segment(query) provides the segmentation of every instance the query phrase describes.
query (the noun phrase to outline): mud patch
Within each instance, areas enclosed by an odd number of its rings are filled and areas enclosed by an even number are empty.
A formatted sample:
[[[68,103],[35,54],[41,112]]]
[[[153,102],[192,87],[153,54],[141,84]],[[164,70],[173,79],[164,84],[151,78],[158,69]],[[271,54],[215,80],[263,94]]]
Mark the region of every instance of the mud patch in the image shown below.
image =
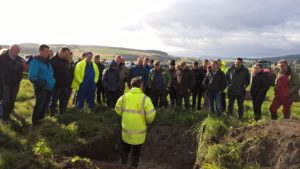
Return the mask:
[[[149,128],[148,131],[146,142],[143,146],[139,165],[139,169],[191,169],[195,161],[195,156],[196,145],[195,138],[192,133],[190,128],[177,125],[156,125]],[[119,145],[118,143],[120,139],[114,136],[113,138],[99,138],[92,141],[86,146],[81,148],[81,152],[79,153],[81,157],[87,157],[93,160],[93,166],[96,166],[102,169],[126,169],[126,167],[120,165],[119,152]]]
[[[245,139],[253,137],[258,137],[262,138],[264,147],[257,149],[261,152],[256,152],[258,157],[256,161],[262,168],[267,169],[281,169],[285,168],[294,169],[300,169],[300,121],[296,120],[284,120],[282,121],[271,121],[264,125],[251,127],[246,127],[238,129],[234,129],[230,134],[232,138],[239,142],[243,142]]]

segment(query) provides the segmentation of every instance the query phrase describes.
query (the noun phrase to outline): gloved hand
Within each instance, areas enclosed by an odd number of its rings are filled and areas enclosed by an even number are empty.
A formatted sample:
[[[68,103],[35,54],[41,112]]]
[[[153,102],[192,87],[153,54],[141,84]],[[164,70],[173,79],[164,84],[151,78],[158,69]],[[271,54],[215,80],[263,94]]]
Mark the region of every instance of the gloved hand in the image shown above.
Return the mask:
[[[34,80],[34,85],[39,89],[43,89],[46,85],[47,84],[46,80],[36,80],[35,82]]]

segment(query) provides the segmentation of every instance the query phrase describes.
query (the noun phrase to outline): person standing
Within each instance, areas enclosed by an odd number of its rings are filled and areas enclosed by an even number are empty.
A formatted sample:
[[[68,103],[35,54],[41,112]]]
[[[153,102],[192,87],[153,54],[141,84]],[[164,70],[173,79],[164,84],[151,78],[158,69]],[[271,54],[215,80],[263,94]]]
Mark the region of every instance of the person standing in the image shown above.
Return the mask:
[[[104,101],[105,103],[105,96],[104,92],[105,93],[102,80],[103,72],[105,68],[105,67],[100,61],[100,55],[96,55],[95,57],[94,55],[94,61],[96,64],[98,68],[99,72],[99,79],[96,85],[97,85],[97,99],[96,97],[97,103],[102,104]]]
[[[120,92],[119,97],[124,94],[126,84],[128,76],[129,70],[125,65],[125,61],[123,57],[119,55],[116,55],[115,57],[115,61],[117,64],[117,69],[119,73],[120,79]]]
[[[73,60],[73,53],[71,50],[70,53],[67,57],[68,65],[68,70],[71,81],[70,80],[68,85],[67,85],[69,88],[67,93],[67,97],[68,103],[70,99],[72,94],[72,89],[71,85],[74,78],[75,66],[75,62]]]
[[[127,83],[128,87],[131,88],[131,81],[134,77],[138,77],[141,76],[143,80],[143,84],[148,84],[146,83],[147,81],[147,74],[146,70],[143,65],[143,58],[139,57],[137,60],[137,65],[134,66],[130,68],[128,76]],[[146,87],[145,85],[144,87]],[[144,88],[143,90],[145,90]]]
[[[227,87],[227,82],[225,74],[221,71],[219,63],[217,60],[214,60],[211,65],[212,65],[212,70],[208,71],[204,80],[205,87],[206,85],[209,107],[210,111],[213,113],[215,112],[215,108],[216,106],[216,111],[219,116],[222,114],[222,101],[221,94],[223,90]]]
[[[18,55],[20,51],[20,47],[17,45],[11,45],[7,51],[0,55],[0,86],[1,90],[0,94],[0,98],[2,98],[2,103],[3,111],[1,119],[4,121],[6,121],[10,120],[10,114],[13,112],[17,95],[19,91],[20,85],[22,78],[23,69],[22,62],[26,61]]]
[[[291,114],[291,108],[293,100],[297,97],[300,87],[300,82],[299,75],[296,74],[291,68],[286,60],[280,60],[278,63],[279,72],[275,81],[274,92],[275,90],[275,96],[269,109],[271,113],[271,117],[274,121],[278,118],[277,112],[280,107],[283,106],[283,109],[284,119],[289,119]]]
[[[78,101],[77,95],[78,97],[77,91],[75,91],[73,97],[72,101],[73,105],[77,107],[76,103],[77,105]],[[82,61],[85,60],[86,54],[86,52],[84,52],[84,54],[83,52],[81,56],[75,63],[75,69],[77,65],[77,64]]]
[[[238,118],[242,120],[244,113],[244,108],[243,106],[246,93],[246,88],[250,83],[250,74],[248,69],[244,67],[242,58],[237,58],[234,65],[228,69],[228,70],[226,74],[228,85],[228,97],[229,101],[228,106],[228,115],[233,115],[233,108],[235,100],[237,100],[238,106]]]
[[[170,101],[171,105],[175,105],[176,103],[177,98],[176,83],[176,73],[175,64],[176,66],[175,60],[171,60],[170,64],[169,65],[169,72],[171,79],[171,86],[169,92]]]
[[[195,84],[192,91],[192,108],[194,111],[197,107],[197,110],[200,110],[201,108],[201,103],[202,91],[201,93],[202,88],[202,84],[203,78],[199,68],[199,63],[196,61],[194,61],[192,65],[192,70],[194,74],[195,78]]]
[[[202,108],[201,105],[201,101],[203,96],[203,98],[204,102],[203,107],[208,107],[208,99],[206,91],[206,89],[203,84],[204,79],[206,76],[207,70],[208,72],[208,67],[210,64],[208,60],[206,59],[202,61],[202,66],[200,67],[201,77],[202,78],[201,81],[201,88],[200,92],[202,96],[201,97],[200,104],[200,108]]]
[[[110,108],[114,108],[117,101],[119,97],[120,91],[120,75],[118,71],[117,70],[117,64],[114,60],[112,61],[111,62],[109,68],[104,70],[104,73],[102,81],[103,81],[103,86],[106,92],[107,102],[107,107]]]
[[[154,69],[151,70],[149,76],[148,83],[148,87],[150,91],[150,94],[152,102],[155,108],[161,107],[165,107],[166,108],[168,106],[167,101],[167,91],[169,91],[171,84],[171,77],[168,71],[161,67],[160,65],[160,61],[156,60],[154,63]]]
[[[54,75],[53,69],[49,61],[49,49],[50,49],[48,45],[43,44],[39,46],[39,55],[35,57],[34,58],[30,63],[29,68],[29,80],[33,83],[34,87],[34,91],[36,98],[36,103],[33,110],[32,121],[32,125],[34,126],[38,124],[40,120],[44,118],[45,113],[49,105],[51,94],[56,82]]]
[[[118,99],[115,109],[116,113],[122,117],[121,123],[122,125],[122,139],[121,156],[122,164],[126,165],[128,161],[128,156],[131,150],[132,151],[131,162],[131,167],[137,168],[139,163],[141,148],[145,141],[146,137],[147,129],[147,125],[152,123],[155,117],[156,112],[150,98],[143,93],[143,79],[140,77],[136,77],[131,80],[131,84],[132,88],[126,93]]]
[[[62,47],[58,53],[56,53],[56,55],[50,59],[50,62],[54,72],[54,77],[56,81],[52,94],[49,107],[50,109],[50,115],[53,116],[58,113],[57,112],[57,103],[59,100],[59,113],[61,114],[66,113],[66,111],[68,103],[68,93],[71,86],[72,78],[69,67],[69,63],[67,59],[68,55],[70,55],[70,49],[66,47]]]
[[[147,57],[146,56],[143,60],[143,67],[145,68],[146,72],[146,81],[143,83],[148,84],[149,75],[152,68],[152,67],[149,66],[149,61],[151,60]],[[145,85],[144,93],[149,96],[151,95],[151,92],[148,85]],[[155,66],[154,67],[155,69]]]
[[[195,81],[195,77],[192,71],[187,67],[186,62],[181,62],[179,65],[179,69],[181,69],[176,72],[177,75],[176,80],[178,90],[177,101],[177,106],[180,107],[182,106],[182,99],[183,101],[184,99],[186,111],[190,109],[190,102],[189,97],[190,99],[191,92],[194,86]]]
[[[226,95],[224,91],[221,92],[222,107],[222,112],[225,112],[226,110]],[[220,66],[221,71],[225,74],[226,74],[227,70],[227,68],[225,62],[220,59],[218,59]]]
[[[93,52],[86,52],[85,55],[85,59],[81,61],[77,64],[75,68],[74,79],[72,83],[72,88],[77,91],[77,104],[76,104],[79,109],[83,111],[84,106],[85,102],[87,102],[88,108],[92,111],[95,105],[95,103],[94,98],[95,100],[96,86],[99,76],[99,71],[97,65],[92,60],[93,56]]]
[[[250,92],[252,97],[253,107],[255,119],[257,121],[261,119],[262,111],[261,113],[261,108],[266,96],[268,90],[269,90],[271,82],[270,76],[267,73],[263,72],[263,68],[262,64],[258,63],[254,65],[253,70],[252,82]]]

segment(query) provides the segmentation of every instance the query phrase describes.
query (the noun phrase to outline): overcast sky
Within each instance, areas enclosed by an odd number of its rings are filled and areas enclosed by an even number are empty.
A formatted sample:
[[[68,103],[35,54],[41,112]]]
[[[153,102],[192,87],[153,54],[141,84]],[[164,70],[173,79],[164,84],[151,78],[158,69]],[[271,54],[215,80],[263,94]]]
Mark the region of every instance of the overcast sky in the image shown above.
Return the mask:
[[[165,51],[172,55],[180,56],[211,57],[234,57],[238,56],[247,57],[279,56],[289,54],[300,54],[300,0],[50,0],[0,0],[1,7],[0,12],[1,19],[0,32],[0,44],[25,43],[25,42],[42,43],[76,44],[99,45],[134,48],[139,49],[155,49]]]

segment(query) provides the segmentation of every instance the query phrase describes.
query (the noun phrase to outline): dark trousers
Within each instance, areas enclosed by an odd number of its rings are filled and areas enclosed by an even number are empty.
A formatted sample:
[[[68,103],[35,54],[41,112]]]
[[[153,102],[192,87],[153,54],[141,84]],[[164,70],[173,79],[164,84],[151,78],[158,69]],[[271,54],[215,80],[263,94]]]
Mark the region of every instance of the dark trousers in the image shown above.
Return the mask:
[[[10,119],[10,115],[12,112],[14,108],[17,95],[19,90],[20,84],[21,83],[18,83],[14,85],[7,85],[3,84],[2,87],[3,91],[2,92],[2,102],[3,112],[2,119],[4,120],[8,120]]]
[[[182,99],[183,101],[184,99],[185,107],[188,111],[190,108],[190,99],[189,101],[190,95],[184,95],[178,94],[177,97],[177,101],[176,105],[179,107],[182,107]]]
[[[207,90],[208,102],[209,108],[212,113],[216,112],[215,111],[215,106],[216,108],[217,115],[221,115],[222,113],[222,105],[221,94],[220,92],[208,91]]]
[[[196,107],[198,109],[196,110],[201,110],[201,102],[203,94],[203,90],[201,89],[196,89],[192,91],[192,108],[194,111]]]
[[[93,109],[95,105],[95,101],[96,85],[94,84],[93,86],[89,85],[86,85],[82,84],[79,89],[77,93],[77,101],[76,105],[79,109],[83,110],[85,102],[87,102],[88,107],[91,109]]]
[[[51,96],[51,91],[46,90],[42,89],[38,89],[37,87],[34,87],[34,90],[36,98],[36,103],[33,110],[32,120],[32,124],[35,125],[37,124],[39,120],[43,119],[46,111],[49,105],[50,100]]]
[[[171,87],[169,93],[171,105],[175,105],[176,103],[177,97],[177,93],[175,88]]]
[[[228,115],[233,115],[233,109],[235,100],[237,100],[238,106],[238,117],[239,119],[243,118],[244,112],[244,107],[243,102],[244,104],[245,95],[238,95],[228,94],[229,103],[228,104]]]
[[[50,115],[53,116],[56,114],[57,110],[56,111],[57,105],[58,100],[59,102],[59,111],[61,114],[66,112],[67,107],[68,103],[68,96],[70,92],[70,89],[68,88],[54,88],[52,92],[52,94],[49,106],[50,110]]]
[[[131,162],[131,166],[136,167],[138,166],[138,164],[140,156],[141,149],[142,145],[132,145],[128,144],[123,141],[120,143],[122,144],[121,155],[122,164],[127,164],[128,158],[129,153],[132,151]]]
[[[226,110],[226,95],[224,91],[222,92],[221,93],[222,108],[222,112],[225,112]]]
[[[155,108],[162,107],[166,107],[168,106],[167,101],[167,93],[165,89],[158,90],[154,89],[152,89],[150,93],[151,93],[150,96],[151,96],[151,100]]]
[[[96,100],[97,98],[97,103],[101,104],[104,103],[105,103],[105,91],[103,86],[101,85],[103,84],[97,84],[97,96]]]
[[[255,119],[256,121],[261,119],[262,111],[261,113],[261,108],[264,101],[266,95],[252,95],[253,107]]]
[[[106,92],[107,102],[107,107],[110,108],[114,108],[117,101],[120,95],[120,91],[108,91]]]
[[[71,99],[72,91],[73,91],[72,88],[68,88],[67,93],[67,99],[69,103],[70,97]]]

